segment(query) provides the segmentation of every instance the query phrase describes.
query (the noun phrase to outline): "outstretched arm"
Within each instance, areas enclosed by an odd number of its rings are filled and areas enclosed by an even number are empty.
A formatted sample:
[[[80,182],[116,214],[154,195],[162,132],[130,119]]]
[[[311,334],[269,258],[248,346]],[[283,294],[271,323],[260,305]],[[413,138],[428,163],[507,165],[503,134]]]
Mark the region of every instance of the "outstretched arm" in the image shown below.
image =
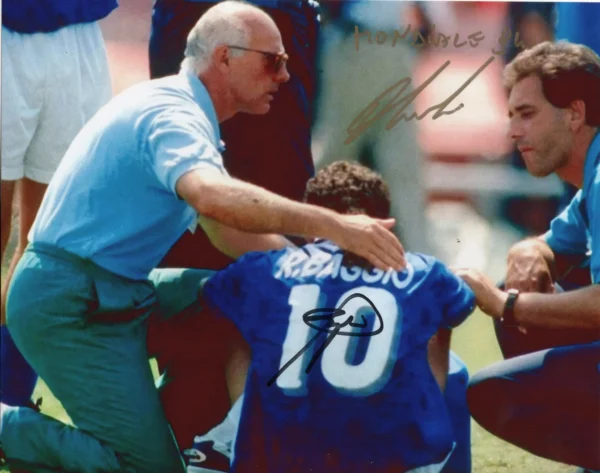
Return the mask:
[[[371,218],[364,215],[342,215],[321,207],[298,203],[277,195],[257,186],[220,174],[217,170],[203,169],[188,172],[178,179],[176,185],[177,194],[197,210],[200,215],[245,232],[295,235],[307,238],[319,237],[329,239],[342,248],[365,258],[375,266],[383,270],[391,268],[399,270],[405,267],[404,251],[401,244],[389,229],[394,225],[394,219],[380,220]]]
[[[245,232],[225,225],[215,220],[209,219],[201,215],[198,221],[214,246],[229,257],[235,259],[250,251],[265,251],[281,249],[287,246],[295,246],[288,240],[281,235],[271,234],[261,234]]]

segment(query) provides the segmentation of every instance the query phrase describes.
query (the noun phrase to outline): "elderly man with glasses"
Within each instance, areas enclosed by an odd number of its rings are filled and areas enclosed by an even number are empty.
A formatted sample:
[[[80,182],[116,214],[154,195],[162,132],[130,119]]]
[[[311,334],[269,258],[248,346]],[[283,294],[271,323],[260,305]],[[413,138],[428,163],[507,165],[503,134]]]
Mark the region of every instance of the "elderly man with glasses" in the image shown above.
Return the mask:
[[[348,216],[290,200],[229,176],[222,161],[219,124],[239,112],[266,114],[279,87],[290,78],[283,59],[273,62],[264,55],[232,48],[228,45],[271,52],[276,55],[285,53],[280,34],[273,20],[263,11],[246,3],[225,1],[206,12],[190,33],[181,74],[139,84],[120,94],[99,111],[74,140],[52,180],[30,233],[29,245],[15,271],[7,299],[7,326],[18,348],[62,404],[75,427],[58,422],[28,408],[2,408],[0,444],[10,466],[35,471],[182,473],[185,467],[159,399],[148,360],[146,337],[149,317],[172,316],[178,308],[161,306],[161,293],[177,303],[186,293],[199,291],[199,279],[187,280],[182,270],[153,270],[174,242],[187,230],[194,230],[198,220],[215,245],[233,259],[251,250],[279,249],[290,244],[281,234],[327,238],[384,270],[405,267],[403,248],[390,231],[394,219],[380,220],[358,215]],[[185,316],[196,315],[201,308],[198,300],[194,306],[182,307]],[[193,375],[201,376],[202,366]]]
[[[276,66],[285,60],[290,79],[282,84],[268,114],[260,115],[238,114],[220,125],[221,136],[227,147],[222,154],[225,167],[230,175],[296,201],[302,201],[306,183],[315,174],[311,149],[311,129],[317,77],[316,61],[319,27],[319,4],[313,0],[249,0],[250,4],[260,7],[272,17],[281,34],[283,46],[289,57],[261,49],[267,67]],[[191,448],[195,434],[207,431],[220,422],[243,390],[249,358],[249,350],[235,327],[224,319],[211,320],[209,329],[195,330],[193,325],[207,323],[193,319],[177,324],[150,323],[149,347],[156,359],[162,378],[169,381],[161,384],[161,400],[179,445],[183,448]],[[186,46],[186,40],[197,19],[221,0],[156,0],[153,7],[149,54],[150,76],[158,78],[179,73]],[[174,245],[159,264],[160,268],[192,268],[221,269],[233,261],[212,244],[207,234],[199,229],[194,233],[186,232]],[[237,55],[249,46],[229,41],[229,46]],[[203,377],[190,376],[199,366],[203,367]],[[256,51],[247,54],[259,56]]]

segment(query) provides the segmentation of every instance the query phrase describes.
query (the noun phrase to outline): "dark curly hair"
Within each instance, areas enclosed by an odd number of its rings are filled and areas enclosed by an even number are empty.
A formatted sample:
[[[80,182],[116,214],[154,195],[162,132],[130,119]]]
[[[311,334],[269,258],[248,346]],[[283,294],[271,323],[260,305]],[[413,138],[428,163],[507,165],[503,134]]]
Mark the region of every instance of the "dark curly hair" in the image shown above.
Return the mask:
[[[307,184],[304,199],[307,203],[331,209],[343,214],[365,214],[371,217],[384,219],[390,217],[390,197],[389,188],[381,176],[362,165],[345,161],[336,161],[319,171]],[[344,259],[344,265],[358,265],[365,268],[371,269],[372,267],[366,260],[348,252]]]
[[[522,52],[504,68],[504,83],[509,92],[520,79],[536,74],[541,80],[543,92],[546,99],[556,108],[566,108],[575,100],[582,100],[586,107],[586,123],[591,126],[596,127],[600,126],[600,58],[594,51],[586,46],[563,41],[555,42],[546,41]]]

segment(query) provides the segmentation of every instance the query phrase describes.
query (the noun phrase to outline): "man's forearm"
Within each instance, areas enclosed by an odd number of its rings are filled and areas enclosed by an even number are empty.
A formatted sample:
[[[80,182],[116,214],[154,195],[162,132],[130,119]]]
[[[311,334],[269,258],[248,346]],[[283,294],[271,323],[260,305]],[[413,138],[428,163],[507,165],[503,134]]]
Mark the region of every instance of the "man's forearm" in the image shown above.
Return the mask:
[[[212,177],[204,182],[202,196],[197,202],[192,203],[199,213],[208,218],[216,220],[226,225],[251,233],[271,233],[292,235],[306,237],[314,236],[327,237],[328,232],[336,222],[339,214],[321,207],[301,204],[269,192],[259,187],[228,177],[216,178]]]
[[[291,242],[282,236],[274,234],[253,234],[235,229],[224,225],[214,220],[209,219],[200,215],[199,222],[205,232],[213,245],[223,253],[232,258],[236,259],[247,252],[254,251],[265,251],[281,249],[287,246],[294,246]]]
[[[600,329],[600,285],[594,285],[581,289],[555,294],[521,293],[515,307],[515,320],[524,327],[533,326],[551,328],[581,328]]]
[[[176,182],[176,192],[201,215],[243,232],[293,235],[308,238],[320,237],[333,241],[342,249],[367,259],[375,267],[385,271],[390,268],[400,271],[406,266],[403,247],[390,230],[395,223],[394,219],[378,219],[363,215],[344,215],[322,207],[298,203],[253,185],[225,176],[214,170],[199,169],[183,174]]]

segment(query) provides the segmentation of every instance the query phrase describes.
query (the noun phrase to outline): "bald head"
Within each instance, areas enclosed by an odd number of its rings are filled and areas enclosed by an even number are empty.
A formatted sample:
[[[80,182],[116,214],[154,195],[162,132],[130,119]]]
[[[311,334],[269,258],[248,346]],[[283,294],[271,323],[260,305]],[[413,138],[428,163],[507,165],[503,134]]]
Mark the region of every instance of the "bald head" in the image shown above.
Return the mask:
[[[217,4],[206,11],[198,21],[188,35],[184,60],[182,64],[182,70],[193,72],[197,75],[201,74],[209,67],[212,54],[219,45],[234,45],[248,48],[254,37],[261,34],[273,35],[279,33],[276,25],[269,15],[259,8],[244,2],[232,0],[228,0]],[[232,54],[242,54],[244,51],[234,50]]]

